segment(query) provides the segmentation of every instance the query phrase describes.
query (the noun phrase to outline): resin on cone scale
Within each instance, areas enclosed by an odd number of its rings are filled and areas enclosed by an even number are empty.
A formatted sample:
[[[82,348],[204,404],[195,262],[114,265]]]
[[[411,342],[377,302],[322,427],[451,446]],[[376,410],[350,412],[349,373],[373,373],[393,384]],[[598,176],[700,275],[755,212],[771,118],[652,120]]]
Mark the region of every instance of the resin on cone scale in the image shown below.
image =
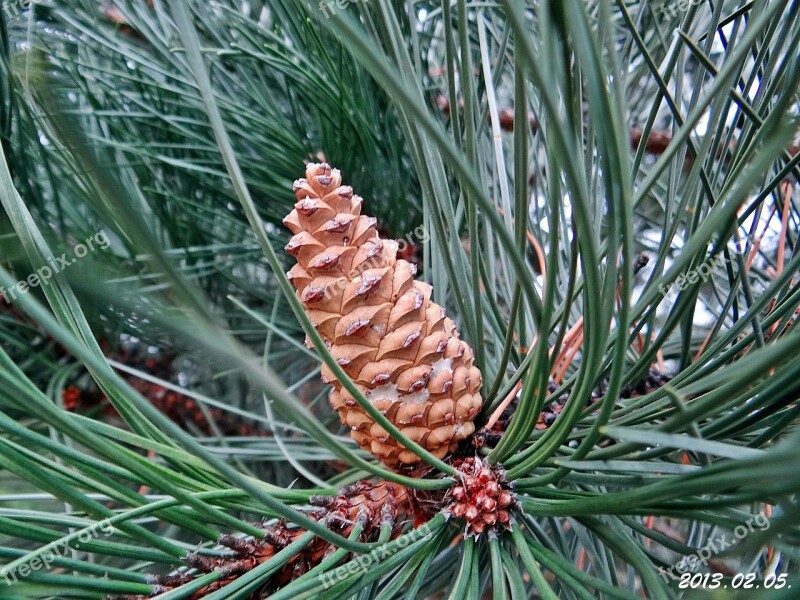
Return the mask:
[[[457,443],[472,434],[481,403],[481,373],[473,363],[473,350],[463,341],[443,308],[431,300],[431,285],[414,280],[415,266],[397,257],[398,242],[379,238],[375,219],[361,214],[362,200],[350,186],[342,185],[340,172],[325,163],[307,165],[305,177],[294,182],[295,207],[283,222],[294,234],[285,249],[298,260],[288,274],[309,317],[336,360],[368,400],[408,437],[440,459],[455,450]],[[329,398],[344,424],[350,428],[352,438],[390,467],[419,463],[419,458],[395,440],[363,410],[324,364],[322,378],[334,385]]]

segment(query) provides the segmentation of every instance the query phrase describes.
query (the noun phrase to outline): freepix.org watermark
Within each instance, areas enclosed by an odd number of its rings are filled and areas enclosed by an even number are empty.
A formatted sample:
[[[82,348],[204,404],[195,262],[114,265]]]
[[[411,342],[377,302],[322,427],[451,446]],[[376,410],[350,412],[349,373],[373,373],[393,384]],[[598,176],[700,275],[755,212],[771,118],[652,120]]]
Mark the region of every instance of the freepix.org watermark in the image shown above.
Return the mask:
[[[678,291],[682,291],[686,289],[691,285],[695,284],[699,281],[705,282],[709,279],[715,268],[720,268],[730,261],[720,254],[703,263],[696,269],[689,271],[685,274],[679,275],[673,283],[669,285],[661,284],[658,289],[662,296],[666,296],[670,289],[677,287]]]
[[[321,0],[319,6],[319,10],[324,14],[326,18],[329,18],[336,13],[336,9],[343,10],[350,4],[354,4],[360,2],[369,2],[369,0]]]
[[[731,258],[726,257],[722,253],[708,259],[696,268],[681,274],[669,285],[663,284],[659,285],[658,289],[662,296],[666,296],[673,287],[677,287],[677,291],[682,291],[699,282],[705,283],[709,280],[715,269],[719,269],[731,262]],[[756,240],[754,235],[749,235],[734,242],[730,246],[731,251],[739,255],[744,255],[747,250],[748,246],[755,246]]]
[[[7,0],[2,3],[2,8],[7,18],[15,18],[34,5],[39,4],[49,4],[51,0]]]
[[[709,559],[734,545],[736,541],[743,539],[758,527],[758,531],[766,531],[770,526],[769,519],[763,512],[749,518],[745,524],[737,525],[733,531],[733,538],[725,534],[712,538],[695,553],[687,555],[668,569],[661,568],[657,569],[666,582],[679,579],[681,574],[697,569],[700,565],[707,566]]]
[[[0,286],[0,295],[8,302],[16,299],[17,295],[27,293],[32,288],[47,285],[53,276],[63,271],[83,258],[90,252],[100,249],[105,250],[110,246],[110,241],[105,232],[100,231],[73,247],[71,257],[66,252],[56,257],[50,257],[47,264],[42,266],[23,280],[18,281],[6,290]]]
[[[350,575],[366,572],[372,566],[411,544],[431,534],[430,526],[426,523],[398,539],[394,547],[388,548],[384,545],[376,548],[366,554],[359,555],[348,563],[328,572],[320,574],[318,578],[322,583],[324,588],[328,589],[337,583],[344,580]]]
[[[679,13],[684,13],[688,11],[690,7],[699,5],[706,0],[673,0],[666,2],[658,9],[665,19],[672,19]]]
[[[21,564],[17,565],[11,569],[0,568],[0,575],[8,586],[12,585],[34,573],[44,569],[48,569],[60,558],[73,550],[78,550],[82,544],[84,545],[101,536],[111,536],[115,530],[112,524],[106,519],[86,528],[75,534],[65,537],[42,553]]]

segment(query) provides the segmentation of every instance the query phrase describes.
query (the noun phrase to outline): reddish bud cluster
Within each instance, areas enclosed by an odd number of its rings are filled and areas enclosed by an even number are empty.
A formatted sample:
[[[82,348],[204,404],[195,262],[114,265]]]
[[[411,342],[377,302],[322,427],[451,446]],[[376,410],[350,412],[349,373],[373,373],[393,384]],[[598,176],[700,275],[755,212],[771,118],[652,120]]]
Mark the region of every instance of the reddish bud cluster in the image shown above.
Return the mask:
[[[468,457],[457,467],[462,474],[460,483],[454,486],[448,493],[449,504],[446,509],[452,516],[466,520],[466,536],[473,535],[477,537],[484,532],[509,527],[510,521],[510,511],[516,503],[510,484],[505,478],[504,471],[501,467],[491,466],[479,457]]]

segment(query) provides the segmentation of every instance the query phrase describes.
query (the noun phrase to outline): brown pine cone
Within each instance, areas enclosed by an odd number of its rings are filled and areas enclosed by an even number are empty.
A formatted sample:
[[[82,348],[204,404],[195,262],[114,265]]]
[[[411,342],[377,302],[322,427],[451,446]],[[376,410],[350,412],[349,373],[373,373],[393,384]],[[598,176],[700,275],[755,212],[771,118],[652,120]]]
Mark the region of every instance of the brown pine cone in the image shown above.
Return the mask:
[[[402,534],[407,524],[407,517],[416,516],[424,521],[427,516],[415,515],[415,502],[408,489],[391,482],[359,481],[339,490],[337,496],[312,496],[309,501],[313,508],[308,516],[325,524],[328,528],[345,537],[352,536],[354,525],[359,524],[362,528],[359,541],[376,541],[385,524],[391,528],[391,540]],[[197,573],[220,572],[222,577],[188,596],[186,600],[200,600],[213,592],[217,592],[269,559],[303,535],[304,530],[290,526],[282,520],[264,527],[265,537],[257,539],[222,535],[218,540],[219,544],[228,548],[233,552],[215,556],[193,552],[188,554],[184,560],[196,573],[186,570],[151,577],[152,591],[149,595],[126,595],[113,597],[109,600],[144,600],[157,597],[195,580]],[[248,596],[248,600],[260,600],[318,565],[336,550],[335,546],[316,536],[305,548],[292,557],[261,587]]]
[[[362,198],[354,194],[352,187],[341,185],[341,174],[326,163],[307,165],[306,178],[296,181],[293,188],[298,201],[284,222],[294,235],[285,249],[299,261],[288,274],[310,318],[337,361],[371,403],[408,437],[440,458],[455,450],[457,443],[474,433],[473,421],[481,407],[481,373],[473,364],[473,349],[459,337],[454,324],[442,307],[431,301],[431,286],[414,280],[415,266],[396,257],[398,243],[378,237],[375,219],[361,215]],[[322,377],[334,385],[330,398],[343,423],[350,427],[353,440],[391,467],[419,462],[419,458],[396,441],[369,417],[323,364]]]

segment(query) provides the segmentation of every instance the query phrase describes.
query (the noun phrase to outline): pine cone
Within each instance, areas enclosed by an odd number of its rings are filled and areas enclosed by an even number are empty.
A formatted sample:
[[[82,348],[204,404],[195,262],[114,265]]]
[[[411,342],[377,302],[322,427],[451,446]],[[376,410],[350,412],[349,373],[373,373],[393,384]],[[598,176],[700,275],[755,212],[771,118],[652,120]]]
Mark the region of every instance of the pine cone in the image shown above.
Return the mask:
[[[308,513],[310,517],[323,523],[331,530],[345,537],[350,537],[356,524],[361,526],[360,541],[376,541],[385,526],[389,526],[391,540],[401,535],[407,524],[406,517],[415,516],[424,522],[426,515],[416,515],[416,505],[408,489],[391,482],[360,481],[339,490],[337,496],[312,496],[310,500],[313,510]],[[295,541],[304,533],[302,529],[290,526],[282,520],[264,527],[265,537],[257,539],[237,537],[225,534],[218,539],[219,544],[233,551],[216,557],[192,551],[183,559],[195,572],[185,570],[151,577],[152,590],[149,595],[125,595],[112,597],[108,600],[145,600],[159,596],[196,580],[198,573],[218,572],[222,577],[189,595],[186,600],[200,600],[210,594],[219,591],[240,577],[268,560]],[[306,547],[288,560],[264,585],[247,596],[247,600],[258,600],[269,597],[276,590],[308,572],[336,550],[335,546],[319,537],[314,537]]]
[[[459,336],[454,324],[442,307],[431,301],[431,286],[415,280],[416,266],[396,257],[398,242],[380,239],[376,231],[376,219],[361,215],[362,198],[354,194],[350,186],[342,186],[340,172],[323,163],[307,165],[306,178],[296,181],[293,188],[298,201],[284,222],[294,235],[285,249],[299,261],[288,274],[310,319],[337,361],[371,403],[408,437],[440,458],[455,450],[457,443],[474,433],[473,421],[481,405],[480,389],[482,384],[481,372],[473,365],[473,351]],[[397,442],[361,408],[323,364],[322,379],[333,384],[330,399],[342,422],[351,428],[353,440],[391,467],[420,462],[417,456]]]

